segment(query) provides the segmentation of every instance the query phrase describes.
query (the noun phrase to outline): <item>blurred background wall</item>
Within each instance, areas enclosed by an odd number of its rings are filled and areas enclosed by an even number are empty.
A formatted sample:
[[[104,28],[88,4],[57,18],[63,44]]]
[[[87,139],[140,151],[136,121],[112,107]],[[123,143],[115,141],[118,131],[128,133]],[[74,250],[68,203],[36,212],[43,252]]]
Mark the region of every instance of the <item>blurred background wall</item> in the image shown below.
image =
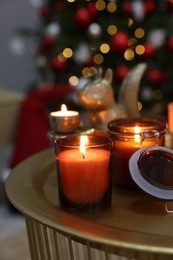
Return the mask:
[[[13,90],[25,91],[28,87],[35,75],[34,67],[33,63],[34,47],[34,43],[29,42],[25,42],[19,51],[18,49],[19,44],[17,44],[20,39],[16,39],[16,31],[21,27],[32,27],[36,24],[37,18],[37,13],[35,8],[30,0],[0,0],[0,63],[0,85],[8,89]]]
[[[18,111],[22,98],[20,95],[22,95],[28,90],[28,86],[35,77],[34,65],[34,54],[35,50],[34,43],[30,41],[20,42],[20,38],[16,38],[16,31],[21,27],[33,27],[37,22],[37,16],[36,9],[30,0],[0,0],[0,91],[1,89],[0,96],[0,136],[1,134],[0,143],[0,206],[4,196],[3,184],[9,169],[5,170],[8,165],[8,161],[11,155],[13,149],[12,140],[7,141],[4,135],[7,135],[12,139],[14,135],[15,131],[16,119],[18,115],[17,111]],[[12,133],[8,135],[8,131]]]

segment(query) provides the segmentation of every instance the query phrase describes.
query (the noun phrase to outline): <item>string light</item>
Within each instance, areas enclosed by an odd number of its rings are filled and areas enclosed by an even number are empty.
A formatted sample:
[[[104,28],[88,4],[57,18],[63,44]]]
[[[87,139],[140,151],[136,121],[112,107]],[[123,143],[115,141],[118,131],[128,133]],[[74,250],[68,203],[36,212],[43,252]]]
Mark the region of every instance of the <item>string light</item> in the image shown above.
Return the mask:
[[[69,83],[73,86],[77,86],[79,82],[79,79],[75,76],[71,76],[69,79]]]
[[[100,51],[103,53],[108,53],[110,51],[110,47],[107,43],[103,43],[100,47]]]
[[[97,74],[97,69],[94,67],[85,67],[84,69],[83,67],[82,74],[84,77],[91,77]]]
[[[63,51],[63,56],[66,58],[71,58],[73,54],[73,51],[69,48],[65,48]]]
[[[90,68],[86,67],[82,69],[82,74],[84,77],[88,77],[88,73],[89,69]]]
[[[124,58],[128,61],[133,60],[135,55],[134,51],[130,48],[129,48],[125,51],[124,56]]]
[[[104,60],[103,56],[100,54],[96,54],[93,59],[96,64],[102,64]]]
[[[98,0],[95,5],[97,10],[101,11],[105,9],[106,7],[106,3],[102,0]]]
[[[109,25],[107,29],[108,34],[113,35],[115,35],[117,32],[117,27],[114,25]]]
[[[141,28],[137,28],[134,33],[136,38],[141,39],[139,38],[143,38],[145,34],[144,30]]]
[[[141,111],[143,107],[142,103],[138,101],[137,104],[139,112],[140,111]]]
[[[128,20],[128,27],[131,27],[133,24],[134,23],[132,19],[130,17]]]
[[[143,55],[145,51],[145,49],[143,45],[137,45],[135,49],[136,54],[141,55]]]
[[[112,13],[116,11],[117,10],[117,6],[114,2],[110,2],[109,4],[108,2],[107,8],[108,12]]]

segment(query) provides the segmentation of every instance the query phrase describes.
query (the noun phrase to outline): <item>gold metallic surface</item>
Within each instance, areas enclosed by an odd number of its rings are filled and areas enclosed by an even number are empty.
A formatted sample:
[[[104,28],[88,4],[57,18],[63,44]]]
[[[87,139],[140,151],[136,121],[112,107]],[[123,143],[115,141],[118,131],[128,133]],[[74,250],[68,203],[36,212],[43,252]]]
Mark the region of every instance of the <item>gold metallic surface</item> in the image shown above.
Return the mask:
[[[70,259],[96,259],[98,258],[91,258],[92,250],[97,250],[104,253],[105,258],[98,259],[117,259],[111,255],[121,255],[131,259],[162,259],[167,260],[173,258],[173,214],[166,214],[164,207],[164,203],[149,197],[141,191],[137,190],[124,190],[113,187],[113,195],[112,206],[110,209],[94,214],[83,214],[68,212],[59,207],[56,173],[56,167],[53,149],[49,149],[24,161],[16,167],[8,178],[6,184],[6,190],[9,200],[25,215],[26,219],[31,255],[33,260],[46,259],[66,259],[65,255],[66,249],[61,253],[62,246],[66,246],[70,253]],[[80,255],[80,250],[86,251],[83,257],[76,257],[76,253]],[[81,247],[78,253],[75,251],[80,243]],[[55,253],[57,257],[52,256]],[[62,244],[63,239],[65,240]]]

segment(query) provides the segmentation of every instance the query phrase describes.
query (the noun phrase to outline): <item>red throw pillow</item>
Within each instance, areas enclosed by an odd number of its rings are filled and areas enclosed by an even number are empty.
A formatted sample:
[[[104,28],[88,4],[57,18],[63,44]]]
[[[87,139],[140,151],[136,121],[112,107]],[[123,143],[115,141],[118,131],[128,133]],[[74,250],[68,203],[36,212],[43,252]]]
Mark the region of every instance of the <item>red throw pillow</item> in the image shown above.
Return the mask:
[[[50,86],[46,88],[42,88],[32,91],[26,95],[26,97],[23,102],[20,110],[19,115],[14,146],[14,151],[11,158],[10,163],[10,167],[13,168],[19,163],[26,158],[51,146],[51,142],[48,139],[47,134],[50,129],[49,117],[47,107],[53,102],[58,99],[59,100],[64,96],[70,94],[75,91],[67,86],[62,85],[60,86]]]

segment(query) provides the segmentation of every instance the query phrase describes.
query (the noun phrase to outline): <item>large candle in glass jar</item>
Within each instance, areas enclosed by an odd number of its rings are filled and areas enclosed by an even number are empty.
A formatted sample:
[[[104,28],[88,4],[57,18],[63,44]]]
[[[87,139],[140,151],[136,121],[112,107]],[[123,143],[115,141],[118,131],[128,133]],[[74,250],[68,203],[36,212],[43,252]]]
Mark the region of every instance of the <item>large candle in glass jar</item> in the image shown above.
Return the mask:
[[[127,118],[121,119],[113,120],[108,123],[108,127],[110,136],[113,142],[112,155],[112,167],[113,183],[121,187],[128,188],[136,188],[136,185],[132,179],[129,170],[129,160],[133,153],[139,149],[145,147],[156,146],[154,145],[164,146],[164,138],[166,125],[165,121],[160,119],[146,118],[135,118],[131,119]]]
[[[88,136],[71,136],[56,140],[55,147],[58,170],[57,172],[58,176],[59,199],[62,206],[67,209],[82,211],[97,211],[109,206],[110,206],[111,184],[110,159],[111,157],[111,141],[108,137]]]

